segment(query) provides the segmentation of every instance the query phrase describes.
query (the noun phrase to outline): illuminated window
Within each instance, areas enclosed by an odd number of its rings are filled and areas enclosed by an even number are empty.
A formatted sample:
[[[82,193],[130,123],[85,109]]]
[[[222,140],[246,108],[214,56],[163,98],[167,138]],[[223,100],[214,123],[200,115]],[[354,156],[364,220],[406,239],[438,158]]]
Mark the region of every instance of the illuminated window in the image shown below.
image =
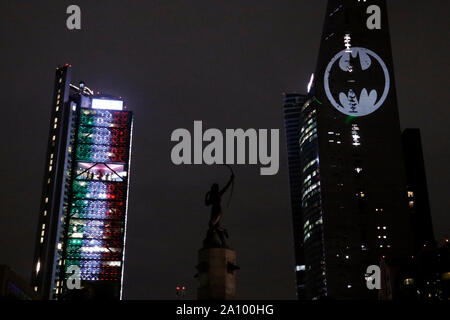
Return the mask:
[[[306,267],[305,269],[305,265],[299,265],[297,266],[296,267],[296,271],[305,271]]]
[[[55,141],[56,140],[56,136],[55,135],[52,137],[52,141]]]
[[[352,137],[353,143],[352,141],[353,146],[359,146],[361,145],[360,141],[360,137],[359,132],[360,130],[358,125],[356,124],[352,124]]]
[[[38,287],[36,285],[34,288],[35,293],[36,292],[38,291]]]
[[[352,52],[351,47],[351,38],[350,34],[345,34],[344,39],[344,45],[346,49],[346,51],[344,52],[350,53]]]
[[[408,198],[413,198],[414,196],[414,192],[412,191],[408,191]]]
[[[43,243],[44,239],[42,236],[40,239],[40,243]]]
[[[410,208],[414,208],[414,203],[415,205],[414,201],[409,201],[409,206]]]
[[[48,197],[45,198],[45,203],[48,203]]]
[[[47,214],[47,212],[48,211],[44,210],[44,216],[48,215]]]
[[[412,278],[408,278],[403,281],[404,285],[413,285],[414,283],[414,279]]]
[[[40,270],[40,264],[41,266],[40,261],[39,259],[36,265],[36,275]]]

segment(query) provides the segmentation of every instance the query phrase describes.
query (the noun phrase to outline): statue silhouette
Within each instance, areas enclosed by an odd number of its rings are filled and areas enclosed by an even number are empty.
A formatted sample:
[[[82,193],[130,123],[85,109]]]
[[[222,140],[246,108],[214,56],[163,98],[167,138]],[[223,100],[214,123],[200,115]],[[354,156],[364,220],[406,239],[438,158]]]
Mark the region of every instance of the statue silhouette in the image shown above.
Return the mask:
[[[234,174],[232,174],[228,182],[222,190],[219,189],[219,185],[215,182],[211,187],[211,188],[207,193],[205,197],[205,206],[211,206],[211,214],[209,222],[209,227],[207,235],[203,245],[210,247],[228,247],[226,240],[228,237],[227,231],[220,226],[220,222],[223,216],[223,212],[221,204],[221,200],[222,196],[228,189],[232,184],[234,180]],[[219,244],[215,239],[216,234],[221,242]]]

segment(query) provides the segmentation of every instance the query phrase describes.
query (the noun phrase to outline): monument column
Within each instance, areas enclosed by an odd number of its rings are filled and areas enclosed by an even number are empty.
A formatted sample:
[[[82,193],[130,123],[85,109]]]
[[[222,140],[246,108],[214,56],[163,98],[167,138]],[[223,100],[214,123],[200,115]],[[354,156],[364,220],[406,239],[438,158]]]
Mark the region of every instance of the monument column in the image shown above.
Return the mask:
[[[239,268],[236,263],[236,252],[230,248],[227,241],[228,237],[228,232],[220,224],[223,214],[221,203],[221,197],[233,183],[234,179],[234,175],[231,168],[230,169],[232,174],[226,186],[220,190],[218,184],[214,183],[205,198],[205,204],[212,207],[208,231],[203,243],[203,247],[198,251],[198,264],[196,267],[198,271],[196,276],[199,281],[199,286],[197,292],[198,300],[233,300],[236,296],[236,272]]]
[[[236,251],[226,248],[203,248],[199,250],[198,259],[198,271],[199,285],[197,295],[199,300],[233,300],[236,295],[236,272],[239,268],[236,263]]]

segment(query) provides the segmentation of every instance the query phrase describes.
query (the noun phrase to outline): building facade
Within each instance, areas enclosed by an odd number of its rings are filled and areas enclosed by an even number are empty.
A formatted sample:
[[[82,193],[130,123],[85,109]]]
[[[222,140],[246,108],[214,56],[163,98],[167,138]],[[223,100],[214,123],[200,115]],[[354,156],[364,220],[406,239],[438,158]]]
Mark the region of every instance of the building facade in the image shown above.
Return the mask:
[[[408,202],[412,223],[413,235],[414,253],[418,253],[425,246],[433,246],[435,241],[432,222],[427,183],[424,159],[422,147],[420,130],[409,128],[403,131],[402,136],[402,142],[406,173],[407,184]]]
[[[302,231],[301,202],[300,200],[301,186],[300,145],[298,140],[300,135],[300,127],[299,125],[301,108],[306,101],[306,95],[285,93],[283,106],[285,126],[289,173],[290,195],[294,234],[295,263],[296,281],[296,289],[298,299],[305,299],[305,291],[304,279],[305,269]]]
[[[378,265],[381,257],[407,257],[412,255],[412,240],[402,148],[386,3],[382,1],[329,0],[327,9],[314,81],[304,103],[299,109],[299,133],[300,193],[296,192],[300,205],[301,227],[294,228],[296,242],[302,242],[304,265],[300,267],[304,272],[304,295],[306,299],[332,298],[337,299],[377,299],[377,290],[368,290],[365,272],[370,265]]]
[[[379,290],[379,296],[380,300],[405,300],[428,301],[450,301],[450,247],[447,238],[442,246],[435,243],[422,246],[421,250],[408,259],[382,259],[380,264],[381,268],[381,290]]]
[[[79,87],[71,84],[71,66],[67,65],[56,69],[55,86],[42,194],[32,278],[32,287],[44,299],[61,299],[98,297],[116,299],[121,298],[124,260],[132,126],[133,116],[131,112],[125,110],[121,99],[108,96],[97,96],[81,82]]]

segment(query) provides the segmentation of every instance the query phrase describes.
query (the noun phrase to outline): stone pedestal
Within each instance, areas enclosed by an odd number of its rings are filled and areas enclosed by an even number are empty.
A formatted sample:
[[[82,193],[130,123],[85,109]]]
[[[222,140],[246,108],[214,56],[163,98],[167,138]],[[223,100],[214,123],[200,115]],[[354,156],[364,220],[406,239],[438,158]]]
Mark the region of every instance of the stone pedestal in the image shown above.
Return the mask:
[[[236,272],[239,268],[236,264],[236,251],[226,248],[204,248],[199,251],[197,267],[199,284],[197,295],[199,300],[234,300],[236,293]]]

